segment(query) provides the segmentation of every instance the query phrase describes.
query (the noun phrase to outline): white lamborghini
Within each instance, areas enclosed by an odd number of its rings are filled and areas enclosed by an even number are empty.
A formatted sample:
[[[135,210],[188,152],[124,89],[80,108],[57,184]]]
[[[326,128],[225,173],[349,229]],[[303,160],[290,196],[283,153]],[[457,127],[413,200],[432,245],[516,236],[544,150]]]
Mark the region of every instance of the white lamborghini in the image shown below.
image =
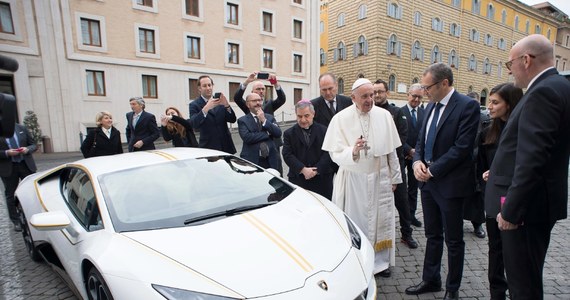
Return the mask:
[[[328,200],[289,183],[269,170],[265,170],[235,156],[212,150],[184,148],[159,150],[85,159],[29,176],[20,185],[16,193],[23,235],[29,255],[35,260],[45,259],[69,284],[78,296],[87,299],[376,299],[377,288],[373,273],[374,250],[363,234],[346,215]]]

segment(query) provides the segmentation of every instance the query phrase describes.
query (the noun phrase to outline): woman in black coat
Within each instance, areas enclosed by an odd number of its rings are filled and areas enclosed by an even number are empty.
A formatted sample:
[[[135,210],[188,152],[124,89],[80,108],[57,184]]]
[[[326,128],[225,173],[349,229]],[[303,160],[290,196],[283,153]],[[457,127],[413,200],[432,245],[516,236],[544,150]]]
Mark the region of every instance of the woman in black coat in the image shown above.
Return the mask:
[[[180,112],[177,108],[173,107],[168,107],[165,112],[166,115],[161,117],[161,132],[163,137],[165,141],[172,141],[173,147],[198,147],[198,143],[192,128],[191,123],[187,120],[183,118]]]
[[[511,83],[505,83],[495,86],[490,92],[488,106],[491,119],[484,124],[482,132],[479,136],[478,145],[478,159],[477,168],[478,176],[483,192],[489,176],[489,170],[497,149],[501,135],[509,116],[524,94],[521,89],[516,87]],[[490,287],[491,299],[506,299],[507,282],[504,273],[504,267],[502,249],[502,242],[498,225],[496,219],[496,215],[487,215],[486,224],[489,241],[489,259],[488,276]]]
[[[87,137],[86,137],[81,146],[81,151],[85,158],[100,156],[111,155],[123,153],[122,143],[121,141],[120,132],[112,125],[113,123],[112,115],[106,111],[97,113],[96,118],[96,122],[97,126],[94,130],[88,131]]]

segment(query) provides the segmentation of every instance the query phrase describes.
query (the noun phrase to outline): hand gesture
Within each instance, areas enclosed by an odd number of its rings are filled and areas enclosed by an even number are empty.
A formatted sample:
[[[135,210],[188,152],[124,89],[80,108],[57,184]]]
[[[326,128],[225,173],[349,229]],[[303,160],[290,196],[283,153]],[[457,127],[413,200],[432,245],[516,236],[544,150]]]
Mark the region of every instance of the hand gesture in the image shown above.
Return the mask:
[[[257,116],[261,124],[264,124],[266,120],[265,114],[262,109],[258,109],[256,113]]]

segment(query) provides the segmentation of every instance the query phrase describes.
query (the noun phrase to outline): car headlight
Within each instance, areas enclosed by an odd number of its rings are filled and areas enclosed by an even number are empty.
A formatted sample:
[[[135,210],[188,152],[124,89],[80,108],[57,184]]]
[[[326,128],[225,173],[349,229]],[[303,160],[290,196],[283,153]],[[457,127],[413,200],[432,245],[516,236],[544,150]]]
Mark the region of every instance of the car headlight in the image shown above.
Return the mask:
[[[152,284],[152,287],[159,293],[167,299],[172,300],[218,300],[239,299],[237,298],[232,298],[214,295],[185,290],[171,287],[163,286],[155,284]]]
[[[361,238],[360,234],[359,234],[355,224],[345,215],[345,216],[347,223],[352,244],[352,246],[358,249],[361,249]]]

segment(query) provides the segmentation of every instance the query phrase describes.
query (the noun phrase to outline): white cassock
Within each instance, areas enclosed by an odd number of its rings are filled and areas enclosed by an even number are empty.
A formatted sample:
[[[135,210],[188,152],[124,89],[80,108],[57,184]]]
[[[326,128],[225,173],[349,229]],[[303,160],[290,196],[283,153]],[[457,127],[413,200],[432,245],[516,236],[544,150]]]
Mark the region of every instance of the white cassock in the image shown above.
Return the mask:
[[[395,264],[395,209],[392,185],[402,183],[399,162],[395,151],[401,144],[395,124],[391,115],[387,110],[374,106],[366,117],[353,105],[335,114],[330,123],[323,144],[322,149],[329,152],[333,161],[339,165],[339,170],[335,178],[333,192],[332,201],[350,217],[365,234],[375,250],[375,260],[374,275]],[[366,138],[369,149],[360,151],[360,158],[354,161],[352,153],[357,139],[362,136]]]

